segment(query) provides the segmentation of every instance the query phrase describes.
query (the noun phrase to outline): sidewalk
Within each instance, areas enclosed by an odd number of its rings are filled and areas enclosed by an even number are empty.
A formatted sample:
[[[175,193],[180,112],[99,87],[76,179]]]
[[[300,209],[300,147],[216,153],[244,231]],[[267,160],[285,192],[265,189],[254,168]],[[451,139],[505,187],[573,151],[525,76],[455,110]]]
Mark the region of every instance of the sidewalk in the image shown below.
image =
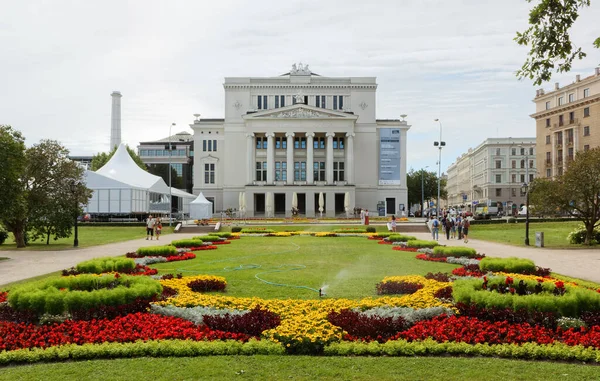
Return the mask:
[[[493,257],[517,257],[531,259],[537,266],[549,268],[554,272],[564,275],[592,281],[600,283],[600,250],[596,249],[580,249],[576,250],[539,248],[534,246],[530,247],[521,247],[511,246],[493,242],[469,239],[469,242],[465,244],[462,240],[453,239],[447,240],[440,230],[439,241],[440,245],[455,246],[465,246],[474,248],[480,253]],[[431,240],[433,236],[429,233],[406,233],[424,240]]]
[[[118,256],[135,251],[140,247],[166,245],[175,240],[190,238],[200,235],[198,233],[190,234],[178,233],[180,234],[170,234],[162,236],[160,241],[152,240],[140,239],[91,247],[87,248],[56,251],[25,251],[27,250],[4,251],[0,252],[0,257],[6,257],[11,259],[0,261],[0,286],[9,283],[73,267],[78,263],[86,260],[100,257],[113,256]]]

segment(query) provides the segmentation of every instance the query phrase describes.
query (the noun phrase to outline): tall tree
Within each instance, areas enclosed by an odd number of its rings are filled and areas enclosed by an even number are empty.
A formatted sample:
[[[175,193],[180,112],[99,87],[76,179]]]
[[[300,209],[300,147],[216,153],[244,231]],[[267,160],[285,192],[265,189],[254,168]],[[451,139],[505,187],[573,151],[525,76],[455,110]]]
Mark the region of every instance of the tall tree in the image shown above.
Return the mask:
[[[526,61],[516,74],[519,79],[528,78],[533,80],[536,86],[550,80],[554,69],[559,73],[569,71],[575,59],[583,59],[587,55],[581,48],[574,45],[570,38],[569,31],[579,16],[582,9],[590,5],[590,0],[526,0],[530,3],[534,1],[538,4],[530,10],[529,17],[530,27],[523,32],[518,32],[514,40],[520,45],[529,46],[530,50]],[[600,36],[592,43],[596,48],[600,48]]]
[[[412,169],[407,173],[408,205],[421,204],[422,186],[422,177],[423,179],[423,191],[425,200],[437,199],[438,177],[435,172],[429,172],[422,169],[418,171]],[[445,198],[447,193],[446,189],[446,180],[442,179],[440,183],[440,189],[441,199]]]
[[[90,168],[92,171],[96,171],[106,164],[112,157],[118,148],[116,146],[109,152],[99,153],[93,156],[92,159]],[[128,152],[131,157],[138,166],[142,169],[147,171],[147,166],[143,163],[142,159],[138,156],[136,152],[128,146],[126,146]]]
[[[568,214],[582,221],[586,228],[585,244],[591,244],[594,239],[594,228],[599,225],[600,215],[600,147],[584,152],[578,152],[574,160],[570,162],[564,174],[553,179],[537,178],[531,183],[530,201],[538,212],[560,212]]]
[[[22,175],[26,164],[25,155],[26,148],[24,142],[24,138],[20,132],[7,125],[0,125],[0,167],[0,221],[8,230],[13,231],[12,226],[7,223],[16,218],[23,221],[26,217],[26,204],[25,195],[23,192]],[[24,243],[24,234],[20,237],[14,237]],[[20,233],[24,231],[24,226],[17,229]]]

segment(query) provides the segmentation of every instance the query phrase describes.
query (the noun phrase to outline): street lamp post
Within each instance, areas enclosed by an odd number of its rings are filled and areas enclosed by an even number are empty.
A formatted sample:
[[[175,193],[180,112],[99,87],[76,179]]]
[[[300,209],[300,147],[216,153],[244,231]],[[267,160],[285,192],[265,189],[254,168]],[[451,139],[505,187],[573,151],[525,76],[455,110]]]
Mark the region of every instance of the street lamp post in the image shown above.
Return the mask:
[[[424,175],[425,169],[429,167],[430,166],[426,166],[422,169],[421,174],[422,191],[421,206],[421,217],[425,217],[424,214],[424,207],[423,209],[424,201]]]
[[[77,197],[77,188],[78,184],[74,181],[72,181],[70,185],[70,189],[72,194],[73,194],[75,201],[74,225],[74,242],[73,246],[77,248],[79,244],[78,235],[78,211],[79,205]]]
[[[525,192],[526,196],[526,212],[525,235],[525,240],[524,242],[526,246],[530,246],[529,235],[529,175],[528,171],[529,167],[529,161],[528,156],[529,158],[528,149],[530,148],[524,148],[525,158],[525,167],[526,171],[525,180],[522,187]]]
[[[445,143],[442,139],[442,125],[441,121],[437,118],[433,120],[437,122],[438,122],[440,126],[440,136],[439,141],[434,141],[434,146],[438,147],[439,149],[438,168],[438,182],[437,203],[437,218],[440,218],[440,203],[441,171],[441,155],[442,149],[445,145]]]
[[[171,176],[172,168],[172,161],[171,163],[172,157],[171,136],[171,128],[177,124],[173,122],[170,126],[169,129],[169,136],[168,140],[169,144],[168,143],[169,159],[168,173],[169,183],[169,225],[171,228],[172,224],[172,174]]]

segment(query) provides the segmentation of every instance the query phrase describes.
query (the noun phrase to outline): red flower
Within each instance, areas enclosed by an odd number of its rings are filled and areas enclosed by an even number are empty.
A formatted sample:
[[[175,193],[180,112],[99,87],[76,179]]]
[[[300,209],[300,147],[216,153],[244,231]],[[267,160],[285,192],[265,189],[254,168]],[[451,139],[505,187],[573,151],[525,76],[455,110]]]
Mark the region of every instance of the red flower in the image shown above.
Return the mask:
[[[120,278],[120,277],[119,273],[115,273],[115,277],[116,279]]]
[[[560,281],[556,281],[558,282],[555,282],[555,286],[558,288],[564,288],[564,282]]]
[[[513,284],[513,278],[509,277],[507,277],[505,281],[505,283],[506,285]]]

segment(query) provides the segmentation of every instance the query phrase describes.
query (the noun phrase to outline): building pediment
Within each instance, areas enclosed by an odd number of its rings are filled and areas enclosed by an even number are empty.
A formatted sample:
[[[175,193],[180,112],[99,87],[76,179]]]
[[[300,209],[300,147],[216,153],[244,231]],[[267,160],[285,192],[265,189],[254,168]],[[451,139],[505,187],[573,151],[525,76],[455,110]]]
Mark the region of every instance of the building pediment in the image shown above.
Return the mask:
[[[268,119],[334,119],[355,120],[359,117],[349,113],[337,111],[301,104],[297,104],[280,108],[260,111],[244,115],[243,118],[247,120]]]

